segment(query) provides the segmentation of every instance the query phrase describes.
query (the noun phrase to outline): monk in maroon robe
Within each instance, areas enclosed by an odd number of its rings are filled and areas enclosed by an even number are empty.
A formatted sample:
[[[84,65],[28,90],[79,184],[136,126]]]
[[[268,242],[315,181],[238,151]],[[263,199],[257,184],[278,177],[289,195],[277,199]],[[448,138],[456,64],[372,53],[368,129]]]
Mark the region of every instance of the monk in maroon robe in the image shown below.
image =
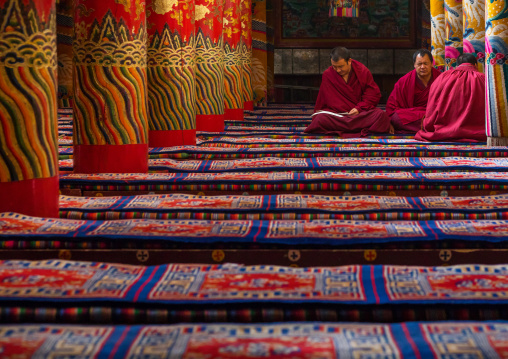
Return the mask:
[[[475,55],[470,53],[466,53],[459,56],[456,69],[446,71],[435,80],[430,91],[426,114],[422,128],[415,136],[416,140],[429,141],[481,142],[486,141],[485,106],[485,75],[477,70]]]
[[[390,129],[390,122],[385,112],[376,108],[381,97],[381,93],[370,72],[363,64],[350,58],[350,51],[343,47],[335,47],[331,53],[331,66],[323,73],[322,82],[315,107],[315,111],[311,124],[305,129],[306,133],[336,134],[342,137],[360,137],[375,133],[387,133]]]
[[[415,52],[413,56],[414,69],[403,77],[396,83],[392,92],[388,99],[386,106],[386,112],[396,133],[409,133],[414,134],[421,129],[422,121],[426,112],[428,97],[431,86],[434,81],[441,73],[433,67],[433,57],[430,51],[422,49]]]

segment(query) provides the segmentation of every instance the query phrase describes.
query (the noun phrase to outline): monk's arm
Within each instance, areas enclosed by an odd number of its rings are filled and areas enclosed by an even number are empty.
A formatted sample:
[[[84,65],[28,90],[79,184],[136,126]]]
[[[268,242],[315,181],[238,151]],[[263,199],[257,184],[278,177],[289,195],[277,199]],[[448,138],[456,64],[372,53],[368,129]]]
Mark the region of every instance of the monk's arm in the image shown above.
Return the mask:
[[[374,108],[379,102],[381,98],[381,93],[379,88],[375,82],[374,82],[372,74],[368,71],[366,85],[363,90],[361,101],[355,106],[360,112],[370,110]]]

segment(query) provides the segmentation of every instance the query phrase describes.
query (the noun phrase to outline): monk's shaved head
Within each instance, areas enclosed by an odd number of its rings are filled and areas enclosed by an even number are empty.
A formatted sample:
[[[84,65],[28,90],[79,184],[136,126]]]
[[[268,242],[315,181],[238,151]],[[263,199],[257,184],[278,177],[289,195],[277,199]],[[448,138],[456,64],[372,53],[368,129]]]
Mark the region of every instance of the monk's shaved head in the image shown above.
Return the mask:
[[[469,63],[475,65],[477,64],[477,60],[475,55],[471,53],[464,53],[460,55],[457,60],[457,66],[458,66],[464,63]]]
[[[337,62],[342,59],[346,61],[347,62],[349,61],[351,57],[351,53],[350,52],[347,48],[343,47],[336,47],[331,50],[330,57],[333,62]]]
[[[413,62],[415,65],[418,56],[422,57],[428,56],[428,57],[430,61],[432,65],[433,63],[433,58],[432,54],[429,50],[425,49],[418,49],[413,55]]]

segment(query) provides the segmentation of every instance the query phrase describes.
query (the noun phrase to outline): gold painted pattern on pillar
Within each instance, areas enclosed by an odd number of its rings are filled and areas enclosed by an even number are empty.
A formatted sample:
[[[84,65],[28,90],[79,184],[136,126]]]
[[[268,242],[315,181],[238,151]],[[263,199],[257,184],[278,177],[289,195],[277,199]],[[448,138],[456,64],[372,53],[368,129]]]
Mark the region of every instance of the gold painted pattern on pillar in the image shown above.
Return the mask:
[[[150,130],[164,130],[195,129],[196,109],[196,88],[194,68],[195,64],[195,40],[194,36],[187,40],[186,46],[182,46],[182,39],[178,33],[172,33],[166,24],[162,34],[153,35],[148,52],[148,81],[150,85],[148,89],[149,123]]]
[[[224,55],[225,61],[224,74],[225,80],[224,84],[225,90],[225,109],[243,109],[242,77],[243,73],[242,67],[241,48],[241,5],[240,0],[225,0],[223,28],[224,38]]]
[[[484,73],[485,51],[485,0],[468,0],[463,2],[463,53],[474,53],[478,62],[478,70]]]
[[[242,40],[240,54],[241,52],[243,87],[242,85],[243,101],[246,102],[253,101],[254,97],[252,86],[252,15],[251,0],[241,0],[242,12],[241,18],[242,24]]]
[[[431,43],[432,53],[434,60],[434,66],[442,71],[444,71],[446,65],[445,60],[445,47],[446,29],[446,25],[444,7],[444,0],[431,0],[430,6],[431,12]]]
[[[75,122],[74,143],[82,145],[108,145],[141,144],[147,143],[147,115],[146,62],[147,58],[146,43],[147,36],[144,25],[140,25],[138,33],[132,33],[123,20],[117,21],[109,10],[100,22],[96,21],[88,26],[85,22],[77,22],[75,26],[74,57],[75,68],[74,85],[75,92],[74,105]]]
[[[57,139],[57,115],[56,100],[57,74],[56,17],[54,5],[49,9],[49,13],[39,14],[32,2],[26,4],[21,0],[10,0],[5,3],[5,7],[0,9],[0,178],[0,182],[7,182],[52,177],[58,174],[57,160],[58,156]]]
[[[196,39],[196,88],[197,106],[196,110],[198,115],[215,115],[224,113],[224,58],[223,41],[222,36],[215,44],[209,37],[205,37],[199,29]]]
[[[463,51],[463,23],[462,0],[445,0],[446,35],[445,42],[445,60],[447,69],[455,68],[457,59]]]

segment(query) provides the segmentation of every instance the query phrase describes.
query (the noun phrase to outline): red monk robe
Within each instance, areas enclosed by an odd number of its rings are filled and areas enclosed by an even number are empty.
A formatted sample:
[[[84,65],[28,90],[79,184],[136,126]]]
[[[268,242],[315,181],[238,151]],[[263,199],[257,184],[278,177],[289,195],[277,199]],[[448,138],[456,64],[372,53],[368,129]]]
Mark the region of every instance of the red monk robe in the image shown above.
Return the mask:
[[[386,112],[390,119],[396,133],[417,133],[421,128],[422,120],[425,115],[430,88],[435,79],[441,74],[437,69],[432,68],[431,73],[431,77],[426,87],[418,76],[416,70],[413,70],[398,80],[386,104]]]
[[[362,137],[374,133],[388,133],[390,126],[390,122],[385,112],[375,107],[379,102],[381,95],[379,88],[374,81],[371,73],[364,65],[355,60],[351,59],[351,68],[347,83],[343,78],[333,67],[329,67],[323,74],[322,81],[315,107],[315,111],[329,111],[337,114],[351,111],[355,107],[360,113],[356,115],[342,115],[341,117],[328,114],[319,114],[314,116],[311,124],[305,129],[306,133],[336,134],[342,137]]]
[[[469,63],[464,63],[453,70],[446,71],[435,80],[430,91],[426,114],[423,123],[422,129],[416,134],[415,139],[425,141],[444,141],[471,142],[486,141],[485,108],[485,75],[477,70],[475,66]]]

